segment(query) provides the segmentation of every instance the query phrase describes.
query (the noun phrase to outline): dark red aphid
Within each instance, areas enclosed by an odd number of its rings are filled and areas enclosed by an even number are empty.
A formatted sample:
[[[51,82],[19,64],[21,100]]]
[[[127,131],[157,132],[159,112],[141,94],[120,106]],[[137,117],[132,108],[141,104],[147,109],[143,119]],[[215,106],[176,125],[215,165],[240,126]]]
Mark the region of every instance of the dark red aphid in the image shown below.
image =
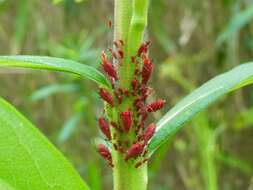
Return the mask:
[[[122,102],[122,96],[118,94],[120,93],[116,91],[114,91],[114,94],[117,99],[119,104],[123,103]]]
[[[150,88],[146,87],[146,85],[142,85],[144,84],[140,85],[139,90],[141,95],[145,95],[148,91],[149,89]]]
[[[149,125],[144,132],[142,138],[144,142],[145,146],[147,144],[149,140],[153,137],[154,134],[156,129],[156,125],[153,123]]]
[[[131,158],[135,158],[141,155],[143,151],[144,147],[144,145],[137,142],[138,143],[133,144],[128,150],[126,154],[125,159],[126,161]]]
[[[119,146],[122,146],[122,143],[119,139],[117,142]]]
[[[139,98],[135,99],[134,104],[134,105],[138,111],[140,109],[144,106],[144,102],[143,102],[141,97],[137,97]]]
[[[112,50],[112,48],[109,48],[109,50],[111,53],[114,59],[117,59],[118,57],[117,52]]]
[[[132,87],[132,89],[135,93],[137,85],[137,81],[136,78],[134,78],[131,83]]]
[[[122,47],[124,44],[123,40],[117,40],[112,43],[114,44],[116,48],[122,48]]]
[[[122,40],[118,40],[122,47],[123,45],[124,47],[124,41]]]
[[[113,25],[112,20],[110,18],[107,23],[109,28],[111,29]]]
[[[146,158],[141,162],[144,163],[150,161],[148,160],[150,159]]]
[[[139,163],[138,161],[135,165],[135,168],[137,168],[141,166],[143,164],[141,160]]]
[[[164,106],[165,102],[165,100],[161,99],[159,99],[149,105],[148,107],[147,105],[147,111],[150,112],[154,112],[160,109]]]
[[[118,129],[118,127],[117,123],[116,123],[112,121],[111,120],[111,124],[113,128]]]
[[[119,147],[119,149],[118,149],[120,153],[125,153],[125,151],[123,147]]]
[[[111,154],[109,150],[105,145],[101,144],[100,143],[97,147],[97,149],[100,155],[110,163],[112,163],[112,158]]]
[[[118,148],[117,144],[114,143],[113,146],[115,150],[118,150]]]
[[[104,70],[108,75],[116,80],[118,80],[118,78],[116,70],[113,64],[108,60],[105,52],[103,51],[101,56],[102,58],[102,65]]]
[[[132,57],[131,58],[131,62],[134,63],[136,62],[136,57],[134,56]]]
[[[105,136],[110,140],[111,140],[111,136],[109,124],[108,123],[105,119],[106,118],[101,118],[103,117],[99,118],[99,121],[98,119],[100,129]]]
[[[102,99],[112,106],[114,106],[113,102],[113,98],[109,92],[105,89],[104,88],[100,88],[100,89],[99,93]]]
[[[150,41],[149,41],[147,42],[142,43],[139,49],[138,50],[137,55],[140,57],[142,54],[147,53],[148,47],[149,49]]]
[[[130,91],[126,90],[125,89],[124,94],[126,97],[129,97],[129,92]]]
[[[124,55],[124,54],[123,50],[119,50],[118,53],[121,59],[123,59]]]
[[[113,135],[113,139],[116,140],[118,136],[117,133],[114,133]]]
[[[152,73],[153,67],[153,66],[152,62],[150,58],[146,56],[144,56],[143,59],[143,63],[142,76],[142,80],[143,84],[147,84],[148,80],[149,80]]]
[[[122,112],[120,115],[122,122],[124,128],[127,133],[129,131],[132,124],[132,115],[131,111],[124,111],[126,112]]]

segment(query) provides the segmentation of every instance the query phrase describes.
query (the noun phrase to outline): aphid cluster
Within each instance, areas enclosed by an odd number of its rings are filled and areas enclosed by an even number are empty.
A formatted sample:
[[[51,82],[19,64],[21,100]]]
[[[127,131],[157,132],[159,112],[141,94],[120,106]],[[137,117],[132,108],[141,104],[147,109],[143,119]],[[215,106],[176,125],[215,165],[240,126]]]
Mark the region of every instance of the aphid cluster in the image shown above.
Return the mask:
[[[102,68],[110,80],[112,85],[112,89],[100,88],[99,93],[101,97],[106,103],[109,109],[113,109],[117,108],[118,112],[117,119],[108,117],[102,117],[98,120],[100,129],[106,138],[106,140],[112,144],[112,148],[121,153],[126,162],[134,162],[136,168],[148,161],[146,146],[154,134],[157,126],[153,123],[147,125],[147,120],[149,112],[154,112],[162,108],[165,102],[163,99],[159,99],[152,103],[147,104],[147,99],[153,90],[147,86],[153,70],[153,64],[148,54],[148,49],[150,45],[150,42],[143,43],[139,48],[135,56],[134,56],[129,59],[124,59],[124,43],[121,39],[113,43],[114,47],[109,49],[112,59],[108,58],[107,54],[103,51],[101,56],[102,60]],[[120,77],[118,72],[120,67],[128,60],[133,64],[135,68],[133,78],[132,77],[130,88],[125,89],[120,86]],[[111,152],[105,145],[100,144],[98,147],[98,153],[106,159],[110,166],[113,166]]]

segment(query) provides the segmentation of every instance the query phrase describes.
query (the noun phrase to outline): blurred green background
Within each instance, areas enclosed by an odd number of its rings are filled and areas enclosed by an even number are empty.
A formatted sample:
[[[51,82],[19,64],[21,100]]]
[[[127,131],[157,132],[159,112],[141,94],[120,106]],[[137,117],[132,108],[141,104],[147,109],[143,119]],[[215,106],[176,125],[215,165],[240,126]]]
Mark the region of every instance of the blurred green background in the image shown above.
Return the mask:
[[[157,92],[155,96],[164,97],[167,101],[166,109],[153,115],[153,119],[159,118],[182,97],[212,77],[241,63],[253,60],[253,0],[187,0],[183,1],[169,0],[150,0],[149,22],[146,37],[152,41],[151,54],[155,63],[155,73],[151,83]],[[163,146],[152,159],[149,169],[149,190],[164,190],[253,190],[253,88],[251,86],[228,96],[198,115],[179,132],[172,141]],[[93,83],[71,75],[27,70],[15,70],[0,70],[0,94],[12,103],[40,128],[43,132],[68,158],[75,166],[93,190],[112,189],[112,180],[111,171],[95,151],[94,142],[100,138],[96,122],[101,113],[103,105],[96,92],[97,88]],[[89,65],[99,67],[100,51],[111,45],[113,36],[113,31],[107,27],[108,20],[113,18],[113,0],[42,0],[0,0],[0,54],[21,54],[44,55],[73,59]]]

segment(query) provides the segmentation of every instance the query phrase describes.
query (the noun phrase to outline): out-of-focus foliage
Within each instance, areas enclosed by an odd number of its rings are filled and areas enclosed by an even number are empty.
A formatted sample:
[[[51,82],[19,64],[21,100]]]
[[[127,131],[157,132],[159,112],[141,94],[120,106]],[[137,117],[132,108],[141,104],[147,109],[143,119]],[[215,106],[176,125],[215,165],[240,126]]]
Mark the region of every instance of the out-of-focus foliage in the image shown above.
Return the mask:
[[[150,0],[149,24],[146,36],[152,41],[151,52],[155,65],[155,76],[152,81],[158,97],[166,97],[167,102],[165,111],[193,89],[219,73],[226,71],[242,62],[252,61],[253,53],[253,33],[252,0],[191,0],[185,1],[163,0]],[[252,139],[253,131],[252,116],[253,94],[252,87],[247,87],[212,106],[205,112],[198,115],[195,119],[167,144],[161,147],[152,159],[150,166],[150,189],[167,190],[167,189],[222,190],[234,190],[249,189],[253,187],[252,175],[253,157]],[[94,84],[74,76],[64,76],[60,74],[44,73],[35,73],[29,70],[17,71],[6,71],[0,70],[0,89],[1,95],[10,100],[51,139],[74,164],[93,190],[111,189],[111,172],[99,157],[94,148],[94,137],[99,135],[96,120],[101,114],[98,110],[102,105],[97,95],[90,92],[96,90]],[[78,61],[88,65],[94,65],[99,66],[100,51],[112,43],[113,32],[106,27],[108,19],[113,18],[113,0],[84,0],[78,3],[74,0],[50,1],[18,0],[11,1],[1,0],[0,5],[0,49],[1,55],[12,54],[27,54],[55,56]],[[158,113],[153,116],[158,120],[164,113]],[[67,85],[74,85],[73,89]],[[33,102],[30,97],[35,97]]]

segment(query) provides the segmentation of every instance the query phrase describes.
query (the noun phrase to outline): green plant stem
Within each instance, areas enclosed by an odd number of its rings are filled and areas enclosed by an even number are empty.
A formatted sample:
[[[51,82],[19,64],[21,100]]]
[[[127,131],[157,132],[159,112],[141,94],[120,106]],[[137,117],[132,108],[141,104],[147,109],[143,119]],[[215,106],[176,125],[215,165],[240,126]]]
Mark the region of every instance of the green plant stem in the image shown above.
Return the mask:
[[[148,0],[115,0],[114,27],[114,40],[123,40],[124,44],[124,58],[123,65],[119,69],[120,86],[126,89],[130,89],[130,84],[133,77],[134,71],[134,65],[131,61],[131,56],[136,55],[138,49],[143,39],[144,30],[147,23],[147,14]],[[113,166],[114,164],[113,170],[114,190],[146,190],[147,186],[147,164],[144,164],[137,168],[135,168],[136,161],[125,161],[122,154],[117,151],[116,152],[113,148],[112,152]],[[111,110],[107,110],[108,116],[114,121],[118,121],[118,113],[122,111],[132,107],[134,101],[130,100],[129,101],[125,101],[117,108]]]
[[[114,19],[114,40],[118,40],[120,39],[124,41],[126,41],[128,36],[128,31],[131,19],[132,13],[132,0],[115,0]]]
[[[120,82],[120,86],[124,88],[129,89],[134,73],[134,68],[135,70],[134,64],[131,63],[131,57],[136,55],[138,49],[143,39],[145,28],[147,24],[148,6],[148,0],[115,0],[115,25],[114,40],[122,39],[125,43],[124,51],[125,53],[124,62],[120,69],[119,73],[121,78]]]
[[[147,175],[147,164],[143,164],[140,168],[135,168],[131,161],[126,162],[122,157],[122,155],[115,151],[113,151],[113,163],[114,165],[113,170],[114,186],[114,190],[146,190],[147,186],[147,180],[148,182]]]

